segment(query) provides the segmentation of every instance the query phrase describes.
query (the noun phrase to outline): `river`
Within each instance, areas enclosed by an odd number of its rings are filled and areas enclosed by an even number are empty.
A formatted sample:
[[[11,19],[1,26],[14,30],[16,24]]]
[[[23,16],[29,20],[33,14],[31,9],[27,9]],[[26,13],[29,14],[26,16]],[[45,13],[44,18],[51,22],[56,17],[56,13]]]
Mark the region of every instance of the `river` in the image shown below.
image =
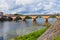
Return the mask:
[[[32,19],[26,19],[25,23],[24,21],[20,21],[16,22],[17,21],[12,21],[8,22],[10,21],[0,22],[0,37],[2,37],[5,39],[3,40],[9,40],[9,38],[11,38],[15,37],[19,35],[22,35],[27,34],[33,31],[43,28],[42,24],[44,24],[44,19],[42,18],[38,18],[37,17],[36,22],[32,22]],[[58,19],[54,18],[49,18],[48,21],[51,25],[52,24]],[[2,38],[0,38],[0,39],[1,39]]]

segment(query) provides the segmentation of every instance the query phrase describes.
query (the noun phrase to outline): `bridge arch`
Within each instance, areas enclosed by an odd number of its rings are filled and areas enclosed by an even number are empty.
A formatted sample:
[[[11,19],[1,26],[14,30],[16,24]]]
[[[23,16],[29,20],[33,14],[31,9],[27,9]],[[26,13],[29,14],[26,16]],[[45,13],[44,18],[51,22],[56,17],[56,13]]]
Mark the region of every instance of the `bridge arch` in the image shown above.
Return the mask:
[[[56,18],[56,16],[55,15],[51,15],[51,16],[48,17],[50,18]]]
[[[15,21],[22,20],[22,18],[18,16],[16,16]]]
[[[32,17],[28,16],[26,16],[25,19],[32,19]]]

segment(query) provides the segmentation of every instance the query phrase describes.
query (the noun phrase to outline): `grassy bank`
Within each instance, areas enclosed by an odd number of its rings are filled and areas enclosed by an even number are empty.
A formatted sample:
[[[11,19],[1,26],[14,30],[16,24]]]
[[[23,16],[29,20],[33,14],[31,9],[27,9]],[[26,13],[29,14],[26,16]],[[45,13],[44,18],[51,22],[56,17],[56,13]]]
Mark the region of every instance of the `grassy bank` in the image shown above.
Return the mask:
[[[37,40],[37,38],[43,34],[46,30],[48,28],[42,28],[42,29],[35,31],[26,35],[17,37],[15,38],[10,39],[12,40]]]
[[[55,40],[60,40],[60,36],[58,36],[53,39]]]

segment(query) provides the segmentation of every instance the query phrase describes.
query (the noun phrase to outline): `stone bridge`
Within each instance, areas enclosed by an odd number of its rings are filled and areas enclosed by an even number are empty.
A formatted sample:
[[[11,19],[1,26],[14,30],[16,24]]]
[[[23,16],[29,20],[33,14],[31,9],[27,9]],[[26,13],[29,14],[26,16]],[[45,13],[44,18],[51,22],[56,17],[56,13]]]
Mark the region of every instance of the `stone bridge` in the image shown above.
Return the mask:
[[[44,18],[44,22],[48,22],[48,18],[51,16],[54,16],[58,19],[60,19],[60,15],[52,15],[46,14],[48,15],[20,15],[17,17],[19,17],[23,20],[21,21],[25,21],[25,20],[27,16],[31,17],[33,21],[36,21],[36,18],[40,16],[40,17]],[[15,20],[17,16],[12,16],[10,17],[14,20],[13,21]],[[7,15],[7,17],[8,17],[8,16]]]

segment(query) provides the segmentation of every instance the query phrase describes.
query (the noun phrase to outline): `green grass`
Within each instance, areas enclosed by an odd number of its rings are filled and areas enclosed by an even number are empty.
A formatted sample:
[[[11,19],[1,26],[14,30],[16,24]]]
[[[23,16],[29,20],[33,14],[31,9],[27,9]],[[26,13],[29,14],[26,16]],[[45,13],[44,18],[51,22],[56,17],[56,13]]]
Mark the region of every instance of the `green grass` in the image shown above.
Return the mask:
[[[41,36],[46,30],[48,28],[42,28],[42,29],[35,31],[26,35],[15,37],[17,38],[13,38],[10,40],[37,40],[37,38]]]
[[[58,36],[53,39],[55,40],[60,40],[60,36]]]

